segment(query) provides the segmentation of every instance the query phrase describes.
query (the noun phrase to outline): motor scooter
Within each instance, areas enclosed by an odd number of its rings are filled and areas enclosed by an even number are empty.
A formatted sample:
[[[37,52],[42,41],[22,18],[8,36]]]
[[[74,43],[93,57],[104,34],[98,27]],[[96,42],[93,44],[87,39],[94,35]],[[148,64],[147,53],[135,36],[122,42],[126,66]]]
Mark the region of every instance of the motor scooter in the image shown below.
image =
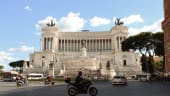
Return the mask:
[[[83,84],[84,85],[80,87],[80,86],[70,81],[72,80],[70,78],[66,78],[65,81],[67,83],[68,83],[67,87],[68,91],[68,95],[71,96],[76,96],[78,94],[89,94],[91,96],[97,96],[98,91],[96,87],[94,87],[92,81],[88,80],[89,79],[84,79]]]
[[[28,85],[28,82],[25,80],[17,80],[16,83],[17,87],[22,87],[20,86]]]
[[[53,77],[49,76],[45,79],[44,84],[46,85],[50,85],[48,84],[54,85],[56,83],[53,81]]]
[[[54,85],[56,83],[53,81],[45,80],[44,83],[46,85],[50,85],[48,84]]]

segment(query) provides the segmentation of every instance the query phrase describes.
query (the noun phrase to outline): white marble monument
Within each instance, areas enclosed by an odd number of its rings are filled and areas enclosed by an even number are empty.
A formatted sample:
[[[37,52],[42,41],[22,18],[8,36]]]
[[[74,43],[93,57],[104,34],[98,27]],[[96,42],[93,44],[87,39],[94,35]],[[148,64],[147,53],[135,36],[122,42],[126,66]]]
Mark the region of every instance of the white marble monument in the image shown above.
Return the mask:
[[[53,62],[54,66],[54,71],[55,75],[75,76],[79,70],[85,71],[86,75],[91,73],[91,75],[97,74],[99,71],[101,75],[106,76],[104,75],[108,75],[111,77],[115,75],[124,75],[128,76],[133,75],[141,71],[140,58],[139,54],[136,53],[131,51],[132,52],[122,52],[121,47],[121,42],[127,38],[128,36],[128,27],[124,26],[118,22],[117,22],[115,26],[112,27],[109,31],[93,32],[88,31],[88,30],[80,32],[62,32],[54,25],[56,24],[49,24],[44,28],[42,30],[41,45],[41,49],[39,52],[35,52],[30,54],[30,65],[31,67],[28,66],[24,67],[24,72],[27,73],[43,73],[44,75],[48,75],[50,62]],[[109,69],[106,67],[108,61],[109,63]]]

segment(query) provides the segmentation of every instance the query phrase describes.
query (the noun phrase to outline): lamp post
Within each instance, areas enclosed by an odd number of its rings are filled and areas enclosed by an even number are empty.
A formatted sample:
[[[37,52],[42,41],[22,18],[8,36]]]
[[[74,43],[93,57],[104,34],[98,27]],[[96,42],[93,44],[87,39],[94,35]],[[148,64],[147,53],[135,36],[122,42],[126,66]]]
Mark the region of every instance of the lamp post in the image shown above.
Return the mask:
[[[115,66],[115,49],[113,49],[114,59],[113,65],[114,64]]]
[[[99,67],[101,71],[102,68],[101,61],[101,49],[99,50],[100,52],[100,64],[99,62],[100,65]]]
[[[63,49],[62,57],[61,68],[63,76],[65,74],[65,70],[64,59],[64,51]]]
[[[42,64],[43,76],[45,76],[45,61],[44,63],[45,56],[42,56]]]
[[[52,55],[53,59],[51,62],[50,62],[48,70],[48,75],[54,78],[55,76],[54,68],[55,62],[55,53],[53,51],[53,57]],[[57,59],[56,62],[57,64]]]
[[[53,78],[54,78],[54,63],[52,62],[50,62],[49,67],[49,69],[48,73],[49,71],[48,75]]]
[[[101,78],[101,72],[102,68],[101,59],[101,49],[97,49],[99,50],[99,56],[100,54],[99,61],[99,68],[97,72],[98,72],[98,77]]]

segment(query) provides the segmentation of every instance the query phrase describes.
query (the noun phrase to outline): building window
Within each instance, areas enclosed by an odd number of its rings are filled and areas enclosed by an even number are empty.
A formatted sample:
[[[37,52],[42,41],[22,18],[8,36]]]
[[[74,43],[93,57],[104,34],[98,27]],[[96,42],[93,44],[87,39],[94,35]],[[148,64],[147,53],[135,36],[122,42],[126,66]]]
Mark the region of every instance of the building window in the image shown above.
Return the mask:
[[[126,66],[127,65],[126,60],[123,60],[123,66]]]

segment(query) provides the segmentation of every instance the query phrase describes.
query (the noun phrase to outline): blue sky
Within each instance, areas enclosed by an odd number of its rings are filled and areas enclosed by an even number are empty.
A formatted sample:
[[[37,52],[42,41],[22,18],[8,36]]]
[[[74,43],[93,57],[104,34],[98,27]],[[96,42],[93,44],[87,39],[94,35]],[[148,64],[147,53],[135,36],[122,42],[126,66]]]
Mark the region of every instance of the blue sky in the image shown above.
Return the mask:
[[[29,60],[29,54],[34,51],[39,51],[40,47],[40,38],[41,30],[44,26],[49,20],[54,20],[61,31],[67,32],[78,31],[85,29],[92,31],[109,31],[114,24],[115,18],[121,18],[125,25],[129,27],[129,35],[134,35],[144,31],[155,32],[161,31],[161,22],[163,19],[163,0],[5,0],[0,2],[0,34],[1,32],[0,39],[0,45],[1,43],[0,51],[0,65],[4,65],[6,70],[10,70],[9,65],[8,67],[9,62],[17,60]]]

